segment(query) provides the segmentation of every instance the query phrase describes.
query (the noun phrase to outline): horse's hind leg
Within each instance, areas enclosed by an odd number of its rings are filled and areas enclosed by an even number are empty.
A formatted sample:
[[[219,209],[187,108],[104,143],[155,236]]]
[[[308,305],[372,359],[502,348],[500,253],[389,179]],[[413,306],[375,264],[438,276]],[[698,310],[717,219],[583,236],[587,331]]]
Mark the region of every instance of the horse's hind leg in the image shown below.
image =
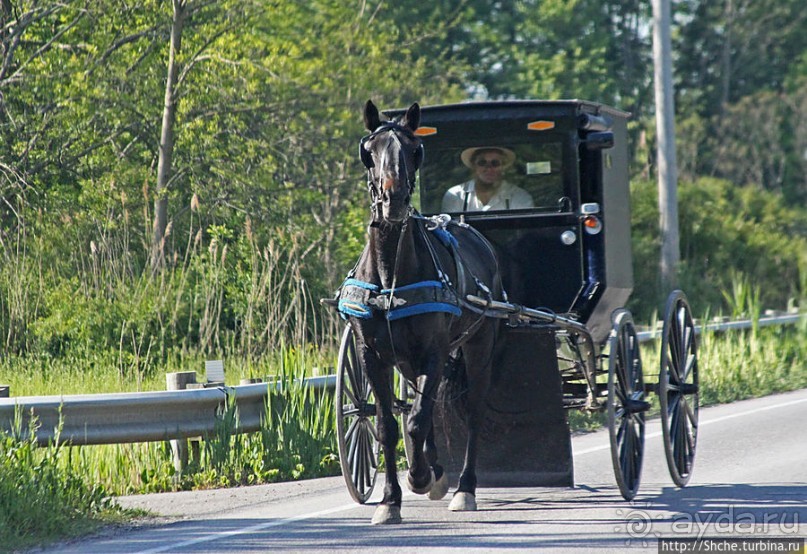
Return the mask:
[[[458,487],[449,506],[449,510],[456,511],[473,511],[477,508],[475,494],[477,482],[476,467],[479,432],[483,423],[486,409],[486,402],[491,380],[492,352],[494,332],[492,331],[478,341],[472,341],[463,348],[463,356],[466,361],[467,380],[468,384],[467,401],[467,418],[468,436],[464,464],[460,477]]]
[[[423,369],[424,373],[418,380],[419,392],[416,396],[408,419],[407,430],[411,438],[413,453],[408,476],[408,484],[410,489],[417,494],[428,494],[434,484],[436,475],[433,466],[436,462],[436,452],[434,448],[433,435],[431,439],[431,449],[429,449],[429,437],[433,432],[433,425],[432,421],[435,397],[439,383],[440,375],[437,369],[442,367],[444,362],[439,355],[435,354],[429,357]]]
[[[429,491],[428,496],[430,500],[440,500],[447,494],[449,487],[448,479],[443,467],[437,463],[438,456],[435,443],[434,426],[432,422],[425,444],[424,452],[429,464],[431,467],[435,477],[435,481],[432,487]]]

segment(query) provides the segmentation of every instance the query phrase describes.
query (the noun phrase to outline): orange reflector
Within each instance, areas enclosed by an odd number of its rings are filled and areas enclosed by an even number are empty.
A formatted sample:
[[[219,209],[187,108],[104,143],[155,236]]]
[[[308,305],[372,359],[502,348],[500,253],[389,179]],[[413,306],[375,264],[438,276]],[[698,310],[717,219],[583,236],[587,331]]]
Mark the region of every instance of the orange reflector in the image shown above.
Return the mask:
[[[587,233],[592,235],[597,234],[602,230],[602,222],[595,216],[590,215],[583,218],[583,223],[584,229]]]
[[[428,136],[432,135],[437,134],[437,128],[433,127],[420,127],[414,131],[414,134],[418,136]]]
[[[539,121],[534,121],[527,124],[527,129],[535,131],[543,131],[553,129],[555,126],[555,122],[551,121],[541,120],[537,120]]]

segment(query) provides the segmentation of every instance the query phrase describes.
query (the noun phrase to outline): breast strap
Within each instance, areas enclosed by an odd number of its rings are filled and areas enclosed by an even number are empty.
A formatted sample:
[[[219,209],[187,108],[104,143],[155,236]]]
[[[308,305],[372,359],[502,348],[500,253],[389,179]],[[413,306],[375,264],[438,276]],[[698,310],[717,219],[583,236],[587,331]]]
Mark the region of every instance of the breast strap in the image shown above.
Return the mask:
[[[338,309],[343,317],[350,316],[366,319],[373,317],[373,311],[382,311],[390,321],[421,314],[441,312],[459,316],[461,313],[455,292],[440,281],[428,280],[397,287],[394,292],[390,289],[381,289],[377,285],[352,278],[348,278],[342,285],[339,292]]]

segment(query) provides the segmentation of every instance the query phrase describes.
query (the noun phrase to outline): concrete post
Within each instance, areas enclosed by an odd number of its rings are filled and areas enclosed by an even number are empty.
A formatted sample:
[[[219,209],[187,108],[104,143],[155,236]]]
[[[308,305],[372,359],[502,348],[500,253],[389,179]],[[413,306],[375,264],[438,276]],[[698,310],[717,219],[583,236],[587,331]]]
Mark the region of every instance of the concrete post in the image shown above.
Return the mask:
[[[6,398],[10,397],[10,385],[6,385],[0,384],[0,398]]]
[[[196,372],[192,371],[168,373],[166,373],[166,386],[167,390],[183,390],[187,389],[189,384],[196,384]],[[178,476],[186,466],[188,461],[188,441],[185,439],[175,439],[170,441],[173,457],[174,466]]]

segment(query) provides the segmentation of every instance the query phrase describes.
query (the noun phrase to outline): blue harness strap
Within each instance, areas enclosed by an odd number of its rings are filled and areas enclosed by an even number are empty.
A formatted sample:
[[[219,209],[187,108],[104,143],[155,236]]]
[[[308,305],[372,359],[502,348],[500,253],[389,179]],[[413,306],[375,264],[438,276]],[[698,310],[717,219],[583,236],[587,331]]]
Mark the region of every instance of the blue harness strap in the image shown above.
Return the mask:
[[[376,285],[348,277],[340,289],[337,308],[343,318],[351,316],[363,319],[373,318],[374,311],[383,311],[390,321],[427,313],[447,313],[457,316],[462,315],[454,292],[446,287],[443,282],[432,280],[417,282],[396,288],[394,292],[390,289],[381,289]]]
[[[424,235],[439,279],[422,281],[400,286],[393,289],[381,289],[378,285],[353,278],[355,267],[339,289],[337,308],[343,318],[350,316],[365,319],[371,319],[375,312],[383,312],[388,320],[392,321],[412,316],[430,313],[445,313],[460,317],[462,313],[456,289],[451,286],[441,268],[428,237]],[[434,225],[429,225],[425,228],[450,251],[454,252],[458,245],[456,237],[445,228],[447,220],[437,220]],[[414,219],[430,221],[417,214]]]

